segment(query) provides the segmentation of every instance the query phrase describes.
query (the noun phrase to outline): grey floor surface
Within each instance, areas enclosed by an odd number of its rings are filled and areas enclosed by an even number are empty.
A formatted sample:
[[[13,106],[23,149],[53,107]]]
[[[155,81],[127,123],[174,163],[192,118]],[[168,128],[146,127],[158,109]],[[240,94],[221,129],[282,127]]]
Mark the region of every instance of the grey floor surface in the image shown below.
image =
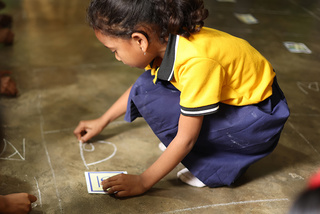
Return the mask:
[[[180,165],[142,196],[119,200],[110,196],[88,194],[84,175],[84,171],[104,171],[125,170],[132,174],[142,173],[162,153],[158,148],[159,142],[142,118],[131,124],[124,122],[122,118],[114,122],[88,145],[80,145],[73,135],[73,130],[80,120],[93,119],[100,116],[136,79],[143,71],[130,68],[115,60],[113,55],[100,44],[85,21],[86,8],[89,1],[69,0],[6,0],[7,8],[0,12],[11,14],[14,19],[13,30],[16,34],[14,46],[0,46],[0,70],[10,70],[18,85],[20,95],[16,98],[0,97],[3,113],[7,120],[2,127],[5,133],[4,144],[0,151],[0,193],[28,192],[39,197],[31,213],[216,213],[286,213],[297,195],[305,188],[309,177],[320,168],[320,88],[320,0],[265,0],[226,2],[215,0],[206,0],[205,4],[210,13],[206,25],[229,33],[247,40],[269,60],[277,71],[278,81],[286,96],[291,110],[291,115],[284,129],[278,146],[273,153],[255,164],[231,187],[211,188],[194,188],[181,183],[176,177],[177,171],[183,167]],[[313,53],[292,53],[282,44],[287,41],[304,43]],[[235,17],[235,13],[252,15],[259,21],[255,24],[245,24]]]

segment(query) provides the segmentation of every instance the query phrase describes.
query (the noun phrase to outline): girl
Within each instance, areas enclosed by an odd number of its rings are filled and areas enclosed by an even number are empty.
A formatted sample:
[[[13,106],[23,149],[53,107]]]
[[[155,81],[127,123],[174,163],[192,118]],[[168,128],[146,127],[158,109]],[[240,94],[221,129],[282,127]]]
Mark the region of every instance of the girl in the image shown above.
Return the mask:
[[[208,16],[208,12],[204,7],[202,0],[93,0],[88,9],[88,19],[99,41],[114,53],[116,59],[130,66],[141,68],[146,70],[130,88],[98,119],[80,122],[74,132],[78,139],[84,142],[96,135],[112,121],[125,113],[125,120],[130,122],[140,116],[144,118],[157,136],[167,148],[159,158],[145,171],[140,175],[117,175],[102,182],[104,190],[119,197],[138,195],[144,193],[173,169],[181,162],[186,168],[178,173],[179,178],[190,185],[200,187],[204,186],[215,187],[232,184],[250,165],[269,154],[276,146],[289,112],[285,98],[277,83],[273,69],[267,60],[245,41],[217,30],[203,27],[203,20]]]

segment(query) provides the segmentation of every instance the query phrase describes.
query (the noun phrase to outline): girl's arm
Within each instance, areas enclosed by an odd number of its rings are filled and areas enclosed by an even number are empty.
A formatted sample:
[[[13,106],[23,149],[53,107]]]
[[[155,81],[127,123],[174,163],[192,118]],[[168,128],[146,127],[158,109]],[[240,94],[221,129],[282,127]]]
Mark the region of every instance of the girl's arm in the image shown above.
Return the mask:
[[[108,124],[124,114],[126,112],[127,104],[128,99],[132,85],[102,116],[95,120],[81,121],[80,122],[74,131],[74,135],[76,136],[78,140],[85,142],[101,132]]]
[[[112,177],[103,181],[102,184],[105,190],[109,189],[108,193],[112,194],[112,193],[116,192],[116,197],[124,197],[129,196],[138,195],[143,193],[149,189],[166,175],[177,166],[190,151],[193,147],[198,137],[202,124],[203,116],[196,117],[192,117],[180,115],[178,132],[176,136],[167,148],[159,158],[144,172],[140,175],[127,175],[123,174]]]

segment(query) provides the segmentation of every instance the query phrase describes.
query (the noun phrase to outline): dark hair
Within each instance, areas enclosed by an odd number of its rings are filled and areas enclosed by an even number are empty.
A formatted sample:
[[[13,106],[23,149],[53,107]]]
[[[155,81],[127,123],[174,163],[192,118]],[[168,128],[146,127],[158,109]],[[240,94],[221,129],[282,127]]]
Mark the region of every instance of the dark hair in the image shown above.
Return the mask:
[[[319,213],[320,209],[320,187],[319,187],[315,189],[308,189],[301,193],[294,203],[290,210],[289,214],[312,214]]]
[[[176,34],[188,38],[192,33],[199,32],[204,24],[204,19],[206,19],[208,15],[208,10],[204,8],[204,4],[202,0],[92,0],[87,10],[87,18],[90,25],[93,29],[101,31],[102,34],[129,38],[135,32],[144,33],[148,39],[148,35],[140,28],[146,28],[150,31],[156,32],[161,42],[165,42],[169,34]]]

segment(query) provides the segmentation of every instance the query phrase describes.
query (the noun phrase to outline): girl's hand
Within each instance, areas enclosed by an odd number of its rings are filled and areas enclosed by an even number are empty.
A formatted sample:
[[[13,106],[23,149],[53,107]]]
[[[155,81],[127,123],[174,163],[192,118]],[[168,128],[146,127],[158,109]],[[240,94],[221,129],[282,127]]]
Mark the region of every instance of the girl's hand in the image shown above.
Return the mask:
[[[125,197],[138,195],[142,194],[152,187],[147,188],[144,184],[145,184],[141,175],[136,175],[120,174],[115,176],[114,176],[102,181],[101,183],[103,186],[104,191],[108,191],[108,194],[113,194],[117,197]]]
[[[83,141],[81,142],[85,142],[87,141],[93,137],[99,134],[103,129],[106,125],[105,124],[101,118],[97,118],[99,119],[84,121],[80,121],[80,122],[74,131],[74,135],[78,138],[76,139]]]
[[[125,114],[127,106],[128,99],[131,88],[130,86],[125,93],[105,112],[102,116],[95,120],[81,121],[74,131],[74,135],[76,136],[79,141],[85,142],[87,141],[101,132],[108,124],[116,119],[122,115]]]

